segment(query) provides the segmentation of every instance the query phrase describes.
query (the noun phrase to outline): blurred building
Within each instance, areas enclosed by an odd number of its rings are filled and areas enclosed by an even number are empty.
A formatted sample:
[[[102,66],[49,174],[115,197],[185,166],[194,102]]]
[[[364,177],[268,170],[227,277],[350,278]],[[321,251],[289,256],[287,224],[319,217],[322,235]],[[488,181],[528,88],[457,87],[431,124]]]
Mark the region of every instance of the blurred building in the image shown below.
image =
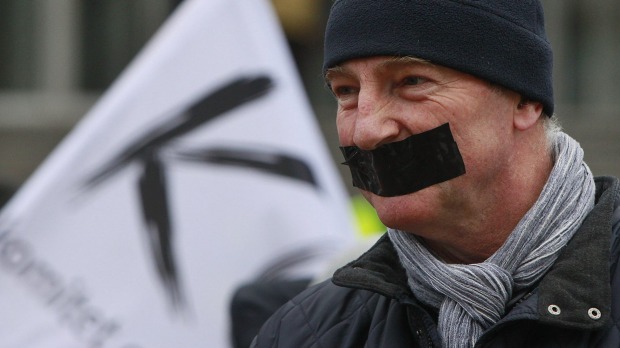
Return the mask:
[[[21,184],[61,139],[89,109],[101,94],[113,81],[181,0],[125,0],[121,1],[49,0],[2,0],[0,8],[0,182],[16,186]],[[620,176],[620,101],[620,40],[620,2],[613,0],[544,0],[548,34],[555,51],[555,84],[557,112],[566,131],[580,141],[586,152],[586,159],[595,174],[610,174]],[[331,0],[273,0],[286,32],[307,91],[336,160],[340,162],[334,125],[335,105],[321,80],[322,30]]]
[[[169,0],[89,1],[74,0],[0,0],[0,164],[0,182],[12,186],[20,185],[74,125],[90,108],[102,93],[112,82],[169,14],[173,5]]]

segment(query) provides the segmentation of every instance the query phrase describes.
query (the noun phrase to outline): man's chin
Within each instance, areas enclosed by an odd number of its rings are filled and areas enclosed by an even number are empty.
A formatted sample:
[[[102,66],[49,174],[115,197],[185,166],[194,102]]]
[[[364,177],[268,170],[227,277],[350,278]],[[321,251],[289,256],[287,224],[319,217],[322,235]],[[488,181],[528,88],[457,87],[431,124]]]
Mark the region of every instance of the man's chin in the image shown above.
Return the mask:
[[[402,230],[409,230],[415,227],[424,225],[424,221],[430,220],[437,213],[437,209],[433,207],[437,200],[436,186],[426,188],[422,190],[403,195],[387,197],[381,196],[365,190],[359,190],[365,199],[372,205],[382,223],[387,227]]]

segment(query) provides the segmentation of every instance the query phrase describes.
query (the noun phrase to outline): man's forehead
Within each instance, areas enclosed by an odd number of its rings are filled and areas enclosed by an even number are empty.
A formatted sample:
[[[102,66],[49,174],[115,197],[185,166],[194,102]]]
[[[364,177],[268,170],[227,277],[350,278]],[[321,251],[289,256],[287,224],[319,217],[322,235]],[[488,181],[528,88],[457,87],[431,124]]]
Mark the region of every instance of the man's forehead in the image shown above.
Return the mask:
[[[367,64],[372,65],[373,69],[379,70],[383,70],[413,65],[434,66],[433,64],[426,60],[420,58],[408,56],[398,57],[400,56],[374,56],[370,57],[365,57],[348,60],[326,70],[325,79],[328,81],[337,76],[342,76],[355,75],[353,66],[361,64]]]

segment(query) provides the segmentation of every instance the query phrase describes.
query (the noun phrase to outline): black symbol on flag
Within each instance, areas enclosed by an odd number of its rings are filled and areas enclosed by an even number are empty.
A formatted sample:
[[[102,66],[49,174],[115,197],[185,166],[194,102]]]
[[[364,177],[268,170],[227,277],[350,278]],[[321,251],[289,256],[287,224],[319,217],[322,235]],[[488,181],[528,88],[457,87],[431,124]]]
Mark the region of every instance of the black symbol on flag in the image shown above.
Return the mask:
[[[155,261],[160,279],[175,310],[184,310],[186,303],[174,258],[173,245],[174,233],[170,215],[165,166],[163,161],[162,150],[169,142],[182,136],[213,120],[229,111],[265,96],[273,87],[271,78],[263,76],[238,78],[222,86],[206,96],[193,105],[185,112],[180,114],[132,143],[86,181],[86,187],[91,188],[101,183],[132,162],[138,163],[141,167],[141,175],[139,181],[139,190],[143,216],[153,257]],[[188,151],[178,154],[180,158],[222,165],[245,167],[294,179],[310,185],[318,189],[318,185],[309,166],[303,161],[288,155],[249,149],[216,148],[194,151]]]

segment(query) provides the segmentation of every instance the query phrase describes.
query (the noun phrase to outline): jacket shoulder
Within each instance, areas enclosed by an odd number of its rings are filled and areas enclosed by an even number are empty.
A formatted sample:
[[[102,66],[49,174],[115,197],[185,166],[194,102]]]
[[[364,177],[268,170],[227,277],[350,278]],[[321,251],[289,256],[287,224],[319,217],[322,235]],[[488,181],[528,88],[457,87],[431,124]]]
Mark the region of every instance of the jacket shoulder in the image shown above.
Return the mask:
[[[289,347],[294,348],[313,347],[411,347],[414,338],[410,330],[406,307],[395,300],[370,291],[337,286],[328,280],[302,292],[282,307],[266,322],[253,342],[252,347]]]
[[[348,345],[342,341],[342,333],[350,323],[351,318],[355,318],[358,324],[370,316],[370,312],[365,308],[375,306],[379,296],[368,291],[339,287],[328,280],[305,290],[276,311],[264,325],[255,339],[252,347],[297,347],[330,346],[355,346],[355,344]],[[347,330],[349,334],[350,326]]]

